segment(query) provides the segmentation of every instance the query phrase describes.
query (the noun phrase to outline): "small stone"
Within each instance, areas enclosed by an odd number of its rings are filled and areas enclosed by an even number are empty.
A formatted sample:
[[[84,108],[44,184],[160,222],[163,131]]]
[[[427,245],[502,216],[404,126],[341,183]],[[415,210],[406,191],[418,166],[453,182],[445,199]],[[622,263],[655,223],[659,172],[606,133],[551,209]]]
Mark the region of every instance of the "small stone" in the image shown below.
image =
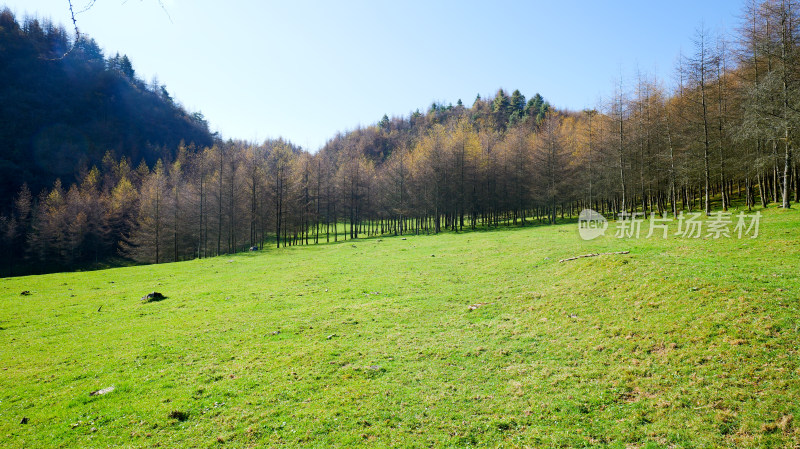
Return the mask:
[[[90,396],[94,396],[103,395],[111,392],[114,391],[115,387],[112,386],[98,390],[90,392]]]
[[[141,298],[142,302],[146,302],[147,303],[151,302],[160,301],[167,298],[161,293],[157,292],[153,292],[146,295]]]
[[[184,411],[174,410],[168,414],[168,418],[175,419],[179,421],[186,421],[189,417],[189,413]]]

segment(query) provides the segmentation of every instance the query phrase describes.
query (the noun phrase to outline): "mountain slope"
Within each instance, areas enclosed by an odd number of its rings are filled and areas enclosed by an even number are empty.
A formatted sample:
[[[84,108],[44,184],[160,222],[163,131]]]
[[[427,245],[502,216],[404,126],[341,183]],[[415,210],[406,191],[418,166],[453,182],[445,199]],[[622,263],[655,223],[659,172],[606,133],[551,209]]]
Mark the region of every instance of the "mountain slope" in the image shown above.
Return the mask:
[[[164,86],[155,84],[147,85],[137,77],[128,58],[119,55],[106,59],[98,45],[90,38],[83,36],[73,45],[64,29],[46,21],[27,19],[20,24],[8,9],[0,12],[0,199],[0,210],[6,208],[23,183],[27,182],[35,194],[60,177],[66,186],[75,179],[75,175],[100,162],[107,151],[113,151],[117,157],[126,157],[136,164],[143,159],[151,164],[166,151],[174,152],[181,140],[203,146],[212,144],[212,136],[201,114],[190,114],[172,99]]]

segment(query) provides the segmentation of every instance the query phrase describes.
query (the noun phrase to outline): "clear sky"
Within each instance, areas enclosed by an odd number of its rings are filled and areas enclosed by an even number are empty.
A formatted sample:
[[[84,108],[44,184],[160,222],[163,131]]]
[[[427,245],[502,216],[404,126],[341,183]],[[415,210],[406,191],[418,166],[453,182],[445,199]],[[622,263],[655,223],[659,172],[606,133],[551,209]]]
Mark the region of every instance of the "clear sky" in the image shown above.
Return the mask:
[[[91,8],[77,16],[80,30],[94,37],[107,54],[128,53],[139,76],[148,81],[155,76],[191,111],[203,111],[213,129],[225,137],[255,141],[282,136],[314,152],[337,132],[375,123],[384,115],[407,115],[416,109],[425,110],[434,101],[453,104],[460,98],[469,107],[477,94],[488,97],[501,87],[509,91],[518,89],[529,98],[538,91],[556,107],[575,109],[593,106],[610,93],[615,79],[635,80],[637,69],[669,80],[680,50],[691,51],[693,31],[703,23],[712,31],[730,30],[738,24],[743,0],[642,0],[416,1],[372,1],[161,0],[97,0]],[[68,0],[1,0],[21,19],[24,14],[50,18],[65,25],[69,23]],[[92,0],[73,0],[77,11],[83,9]]]

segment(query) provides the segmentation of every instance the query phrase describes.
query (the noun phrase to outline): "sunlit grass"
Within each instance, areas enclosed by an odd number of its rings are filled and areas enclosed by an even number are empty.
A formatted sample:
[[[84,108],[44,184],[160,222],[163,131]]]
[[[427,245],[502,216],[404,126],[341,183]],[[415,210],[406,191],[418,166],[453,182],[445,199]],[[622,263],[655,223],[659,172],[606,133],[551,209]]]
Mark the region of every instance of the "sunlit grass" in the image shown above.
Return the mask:
[[[791,447],[800,443],[800,436],[789,416],[798,414],[798,385],[800,211],[765,210],[758,239],[617,239],[611,235],[587,243],[579,238],[574,224],[420,236],[370,238],[325,245],[286,248],[173,264],[0,280],[0,436],[3,447],[354,447],[579,446],[648,447]],[[631,254],[602,256],[559,263],[560,259],[581,254],[624,250]],[[142,303],[140,297],[155,290],[167,296],[162,302]],[[96,397],[89,393],[110,386],[116,390]]]

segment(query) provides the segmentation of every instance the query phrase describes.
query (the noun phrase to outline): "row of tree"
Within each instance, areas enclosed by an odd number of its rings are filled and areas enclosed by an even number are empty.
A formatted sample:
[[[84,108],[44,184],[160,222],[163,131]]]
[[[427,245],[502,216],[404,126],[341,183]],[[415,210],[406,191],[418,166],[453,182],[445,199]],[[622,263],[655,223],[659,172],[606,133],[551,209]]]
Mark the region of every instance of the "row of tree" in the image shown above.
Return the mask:
[[[792,155],[800,102],[800,54],[796,3],[786,0],[767,0],[750,4],[736,42],[711,37],[703,29],[697,32],[694,53],[680,59],[672,87],[642,74],[630,88],[618,83],[613,96],[595,110],[556,111],[537,94],[528,102],[518,90],[509,95],[501,89],[492,99],[477,98],[471,106],[433,104],[426,113],[416,112],[407,117],[383,118],[378,124],[337,135],[314,155],[279,139],[258,145],[228,140],[209,146],[180,145],[177,151],[151,164],[142,161],[134,170],[129,159],[108,153],[99,167],[84,171],[78,183],[66,188],[59,182],[36,198],[26,187],[17,195],[14,210],[0,219],[1,247],[11,273],[22,265],[42,270],[69,268],[121,258],[157,263],[211,256],[256,248],[317,243],[382,234],[427,233],[509,224],[552,223],[587,206],[609,215],[630,212],[660,213],[697,210],[727,209],[735,198],[747,207],[777,205],[787,208],[800,197],[799,167]]]

